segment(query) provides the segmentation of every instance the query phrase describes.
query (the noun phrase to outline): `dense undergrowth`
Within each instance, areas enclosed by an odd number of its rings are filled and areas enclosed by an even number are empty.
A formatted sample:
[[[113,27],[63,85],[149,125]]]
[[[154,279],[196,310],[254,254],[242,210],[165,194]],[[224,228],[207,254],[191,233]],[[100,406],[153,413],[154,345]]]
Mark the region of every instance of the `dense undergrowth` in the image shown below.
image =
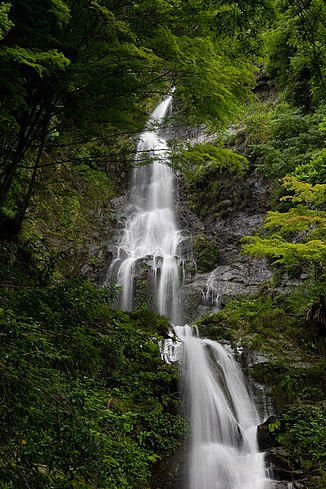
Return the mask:
[[[42,287],[2,289],[0,301],[1,341],[0,346],[1,393],[0,416],[0,487],[4,489],[36,488],[114,488],[118,489],[134,487],[148,488],[152,469],[161,456],[176,449],[186,428],[183,420],[178,414],[177,367],[163,363],[159,354],[157,330],[163,331],[168,325],[167,320],[148,312],[128,314],[113,309],[108,305],[112,297],[112,289],[97,289],[81,279],[75,278],[61,284]]]

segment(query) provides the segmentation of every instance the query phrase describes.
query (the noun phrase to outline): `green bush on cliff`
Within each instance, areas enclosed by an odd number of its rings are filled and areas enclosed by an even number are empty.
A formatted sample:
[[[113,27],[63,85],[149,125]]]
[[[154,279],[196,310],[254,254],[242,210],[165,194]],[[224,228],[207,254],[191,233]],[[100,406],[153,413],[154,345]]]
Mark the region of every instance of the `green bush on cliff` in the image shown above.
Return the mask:
[[[205,273],[213,270],[217,266],[219,258],[219,251],[216,245],[213,241],[209,239],[203,234],[198,234],[194,236],[193,243],[193,250],[198,272]]]
[[[204,144],[179,151],[178,158],[181,160],[181,166],[184,170],[185,185],[185,189],[189,205],[193,211],[201,217],[235,209],[241,209],[248,201],[248,190],[241,185],[244,173],[248,166],[246,158],[226,148],[209,144]]]

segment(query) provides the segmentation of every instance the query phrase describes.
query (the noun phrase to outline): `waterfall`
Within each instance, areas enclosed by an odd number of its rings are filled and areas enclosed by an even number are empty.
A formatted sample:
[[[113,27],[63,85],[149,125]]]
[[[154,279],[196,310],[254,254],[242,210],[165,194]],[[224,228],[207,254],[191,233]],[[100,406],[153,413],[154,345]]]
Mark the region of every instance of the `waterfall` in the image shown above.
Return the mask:
[[[203,289],[203,301],[205,306],[210,306],[212,311],[215,312],[219,310],[220,308],[220,295],[216,287],[214,282],[215,276],[214,272],[210,273],[207,279],[205,287]]]
[[[187,488],[192,489],[263,489],[266,481],[264,467],[263,454],[258,452],[256,437],[256,428],[260,421],[254,405],[249,396],[241,369],[226,349],[220,344],[210,340],[197,337],[190,326],[175,327],[176,333],[182,342],[183,350],[181,357],[182,373],[182,378],[185,391],[185,404],[191,428],[191,436]]]
[[[241,370],[230,354],[221,344],[195,336],[189,326],[175,326],[175,332],[182,344],[182,354],[175,354],[175,340],[171,338],[166,344],[162,357],[167,361],[179,361],[182,366],[182,378],[184,383],[186,408],[191,427],[191,451],[189,459],[189,472],[187,489],[263,489],[265,482],[263,455],[259,453],[256,444],[256,428],[260,421],[254,405],[249,396]],[[177,227],[173,209],[173,173],[168,163],[167,143],[160,133],[160,126],[168,110],[172,96],[167,96],[155,109],[144,132],[140,136],[132,179],[127,222],[118,246],[117,257],[110,266],[109,273],[121,287],[120,307],[126,310],[133,310],[139,275],[150,284],[150,289],[154,297],[152,306],[156,311],[169,317],[173,324],[182,324],[178,295],[182,283],[183,261],[180,251],[182,236]],[[214,301],[218,307],[218,298],[212,282],[208,281],[206,289],[206,300]],[[141,165],[140,160],[144,154],[151,156],[153,161],[146,165]]]
[[[151,115],[147,127],[139,139],[135,161],[136,165],[133,171],[129,210],[129,216],[125,230],[118,246],[118,255],[110,267],[109,276],[116,274],[116,282],[122,289],[120,305],[124,310],[132,310],[134,305],[135,289],[135,282],[137,271],[142,268],[148,271],[146,280],[150,281],[153,295],[153,308],[159,313],[167,316],[174,322],[180,322],[180,310],[177,299],[182,279],[182,260],[178,253],[178,247],[182,239],[180,232],[177,228],[173,208],[173,187],[174,175],[168,163],[167,141],[159,134],[160,126],[169,108],[172,98],[168,95],[155,109]],[[141,165],[140,161],[145,155],[153,159],[151,164]]]

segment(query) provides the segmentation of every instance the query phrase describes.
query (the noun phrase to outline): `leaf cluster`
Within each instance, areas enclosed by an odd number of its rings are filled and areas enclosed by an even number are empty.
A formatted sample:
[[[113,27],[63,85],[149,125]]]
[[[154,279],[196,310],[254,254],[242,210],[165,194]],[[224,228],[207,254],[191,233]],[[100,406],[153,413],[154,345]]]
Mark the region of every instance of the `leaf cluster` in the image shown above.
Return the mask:
[[[155,332],[142,330],[130,315],[114,310],[109,306],[110,292],[105,289],[98,290],[78,278],[59,285],[29,290],[3,291],[0,300],[1,339],[0,350],[1,354],[0,457],[1,463],[0,476],[3,487],[17,489],[21,487],[52,488],[148,488],[152,467],[166,451],[170,452],[177,448],[186,426],[177,413],[177,371],[161,361]]]
[[[217,266],[219,258],[219,252],[217,247],[215,243],[207,238],[204,234],[195,234],[193,241],[193,248],[194,256],[196,263],[197,270],[201,273],[205,273],[213,270]]]
[[[323,21],[326,15],[325,4],[322,0],[314,0],[307,3],[296,0],[288,2],[278,2],[277,7],[277,15],[272,30],[267,33],[268,70],[271,75],[277,78],[282,88],[286,92],[287,98],[299,106],[310,108],[317,102],[323,101],[325,96],[325,55],[326,51],[325,36],[325,25]]]
[[[185,185],[185,189],[189,204],[193,211],[202,217],[211,214],[219,213],[224,211],[228,212],[236,208],[242,207],[248,200],[248,189],[241,185],[241,182],[244,177],[248,163],[245,157],[239,154],[221,146],[210,144],[204,144],[186,149],[181,149],[176,157],[184,168],[187,164],[189,169],[184,171]]]
[[[293,177],[286,177],[283,184],[286,188],[294,191],[294,195],[283,197],[284,200],[288,200],[301,203],[291,208],[286,212],[270,211],[265,220],[265,228],[267,232],[265,236],[248,236],[242,239],[244,252],[256,256],[267,256],[273,259],[273,265],[281,265],[291,274],[291,269],[304,272],[321,295],[325,295],[326,240],[326,214],[324,210],[317,210],[320,203],[324,208],[325,198],[325,185],[314,186],[310,184],[298,181]],[[307,204],[312,206],[317,208],[309,208]]]
[[[28,208],[33,206],[33,196],[37,194],[43,168],[48,165],[59,166],[70,162],[72,166],[87,164],[88,152],[92,153],[97,141],[101,140],[108,156],[105,172],[109,181],[114,182],[122,159],[123,175],[130,169],[132,159],[116,149],[120,145],[119,134],[129,134],[128,144],[132,143],[132,135],[143,127],[148,112],[161,95],[174,86],[179,118],[183,123],[200,124],[221,129],[233,119],[248,96],[254,83],[254,66],[239,50],[227,48],[225,30],[230,14],[234,9],[233,27],[235,38],[249,43],[257,38],[259,29],[253,29],[254,19],[265,19],[261,5],[226,2],[188,2],[157,0],[153,2],[110,2],[106,0],[73,2],[61,0],[43,2],[39,0],[17,0],[9,10],[9,4],[3,4],[1,20],[4,32],[11,28],[1,42],[0,51],[1,64],[0,73],[0,126],[3,136],[0,141],[0,224],[6,233],[14,221],[17,234]],[[104,152],[98,157],[104,163]]]
[[[325,443],[326,437],[326,418],[325,407],[306,404],[302,405],[288,407],[282,414],[280,427],[277,433],[277,438],[281,445],[288,449],[293,457],[300,460],[301,464],[306,470],[317,469],[320,471],[326,471],[326,447]]]
[[[324,147],[325,133],[322,123],[325,117],[325,108],[322,106],[312,114],[306,114],[300,109],[281,103],[275,106],[263,106],[258,102],[250,111],[245,119],[247,143],[249,147],[249,154],[257,169],[266,176],[274,180],[283,177],[287,174],[295,171],[297,175],[311,171],[311,162],[323,157],[320,149]],[[313,183],[322,183],[320,179]]]

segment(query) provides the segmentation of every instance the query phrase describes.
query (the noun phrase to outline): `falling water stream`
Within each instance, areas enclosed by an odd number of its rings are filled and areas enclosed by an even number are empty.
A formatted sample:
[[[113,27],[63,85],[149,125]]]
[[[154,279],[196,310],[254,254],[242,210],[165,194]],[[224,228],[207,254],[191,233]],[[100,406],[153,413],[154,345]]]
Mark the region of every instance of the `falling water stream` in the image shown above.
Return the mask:
[[[261,422],[253,402],[250,398],[246,387],[246,383],[240,367],[226,348],[215,341],[199,338],[190,326],[176,326],[176,333],[183,343],[182,366],[182,378],[185,390],[186,411],[190,420],[191,430],[191,441],[188,473],[189,477],[187,482],[189,489],[263,489],[266,481],[263,457],[258,451],[256,437],[256,427]]]
[[[187,489],[263,489],[266,482],[263,457],[258,451],[256,441],[256,427],[261,421],[247,390],[245,380],[240,368],[230,352],[222,345],[213,341],[199,338],[190,326],[174,326],[182,352],[180,361],[185,393],[186,410],[191,426],[191,444],[188,465]],[[145,262],[150,271],[154,296],[154,309],[170,318],[174,325],[181,322],[178,294],[182,281],[182,257],[179,250],[182,236],[177,227],[173,210],[173,173],[168,163],[167,143],[160,133],[160,126],[169,108],[172,97],[168,96],[157,107],[152,114],[147,127],[140,137],[136,155],[149,154],[154,158],[150,165],[138,165],[140,156],[136,156],[136,167],[133,174],[127,223],[119,243],[117,255],[110,268],[109,276],[116,275],[116,282],[122,289],[120,306],[126,310],[132,310],[135,291],[135,275],[138,266]]]
[[[135,275],[137,266],[146,259],[151,269],[154,300],[154,310],[170,318],[174,324],[180,320],[180,310],[177,299],[182,279],[182,260],[178,253],[178,248],[182,239],[181,234],[176,225],[173,209],[173,184],[174,176],[170,166],[166,164],[168,160],[167,144],[164,138],[159,135],[160,125],[165,117],[171,103],[172,97],[168,95],[156,108],[151,115],[147,129],[141,134],[137,148],[136,159],[136,166],[133,172],[130,196],[129,218],[121,240],[118,247],[118,255],[111,266],[111,270],[117,270],[117,284],[122,286],[121,307],[126,310],[133,310]],[[139,165],[139,161],[145,155],[154,159],[153,163],[146,165]]]

